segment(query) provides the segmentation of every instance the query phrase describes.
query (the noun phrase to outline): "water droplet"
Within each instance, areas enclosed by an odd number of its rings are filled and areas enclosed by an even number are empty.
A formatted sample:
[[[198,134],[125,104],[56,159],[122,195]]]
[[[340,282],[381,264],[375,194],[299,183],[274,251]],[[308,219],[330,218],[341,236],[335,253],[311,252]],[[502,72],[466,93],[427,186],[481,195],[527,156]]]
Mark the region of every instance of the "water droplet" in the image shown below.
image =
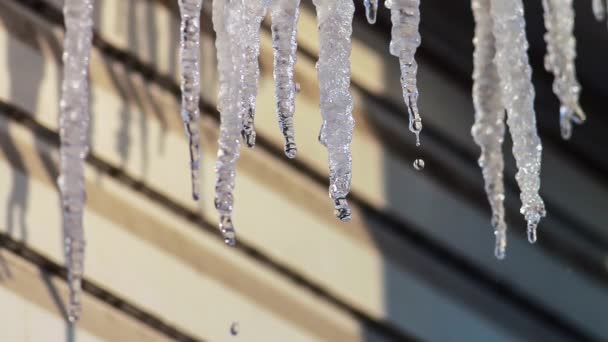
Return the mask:
[[[423,159],[416,159],[413,164],[414,168],[419,171],[423,170],[425,166],[425,163]]]
[[[232,336],[234,336],[238,335],[239,331],[239,323],[237,322],[233,322],[230,327],[230,332]]]
[[[296,83],[295,84],[295,92],[299,94],[301,91],[301,86],[299,82],[298,82]]]

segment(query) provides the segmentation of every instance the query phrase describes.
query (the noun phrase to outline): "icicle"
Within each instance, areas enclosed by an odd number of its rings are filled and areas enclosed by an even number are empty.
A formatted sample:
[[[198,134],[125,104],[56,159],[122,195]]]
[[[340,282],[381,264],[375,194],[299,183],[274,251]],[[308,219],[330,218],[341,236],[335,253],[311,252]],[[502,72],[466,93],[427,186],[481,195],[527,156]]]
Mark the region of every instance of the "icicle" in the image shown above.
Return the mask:
[[[544,204],[539,194],[542,145],[537,133],[535,113],[533,104],[535,95],[531,80],[531,70],[528,60],[527,51],[528,43],[526,39],[522,0],[491,0],[491,11],[496,42],[496,55],[495,60],[501,83],[503,102],[507,111],[507,121],[513,142],[513,151],[518,169],[516,177],[521,193],[522,206],[521,211],[528,223],[529,242],[535,242],[536,230],[539,220],[546,215]]]
[[[503,176],[504,164],[502,148],[505,130],[504,120],[505,116],[505,111],[502,103],[500,81],[494,61],[495,53],[495,41],[493,33],[493,22],[490,13],[490,0],[472,0],[472,7],[476,25],[474,42],[475,48],[474,54],[473,91],[473,100],[475,108],[475,122],[471,132],[474,139],[481,149],[481,155],[478,162],[481,168],[485,183],[485,189],[492,211],[492,223],[496,240],[495,255],[498,259],[504,259],[506,250],[506,228],[504,202],[504,187]]]
[[[260,38],[260,27],[266,13],[267,4],[269,0],[249,0],[245,2],[245,15],[244,26],[239,34],[243,37],[242,41],[244,50],[244,73],[243,77],[244,87],[242,90],[243,102],[247,109],[243,117],[243,124],[242,135],[244,140],[248,147],[252,147],[255,145],[256,133],[254,127],[254,122],[256,99],[258,91],[259,70]]]
[[[318,20],[320,40],[320,51],[317,65],[321,94],[320,104],[324,122],[320,135],[320,142],[327,147],[329,156],[330,180],[329,194],[335,204],[335,212],[337,217],[343,221],[349,221],[351,217],[351,211],[345,198],[350,191],[352,171],[352,161],[350,149],[354,125],[354,120],[352,116],[353,102],[350,92],[350,61],[352,24],[354,9],[353,0],[312,0],[316,7]]]
[[[545,37],[547,44],[547,53],[545,57],[545,68],[554,74],[553,90],[560,100],[561,104],[560,111],[560,118],[561,134],[563,139],[570,139],[572,132],[572,123],[580,124],[585,121],[586,117],[578,102],[581,88],[575,75],[576,42],[573,35],[574,23],[574,12],[572,0],[543,0],[545,26],[547,30]]]
[[[416,51],[421,42],[419,31],[420,13],[419,8],[420,0],[393,0],[389,5],[391,6],[392,36],[390,47],[390,53],[399,58],[401,71],[401,80],[403,91],[403,97],[409,113],[409,128],[416,136],[416,146],[420,145],[419,135],[422,129],[422,123],[417,106],[418,92],[416,79],[417,73],[417,63],[414,57]]]
[[[290,158],[295,158],[297,151],[295,140],[294,126],[293,119],[295,108],[295,97],[297,89],[294,79],[294,67],[297,56],[297,26],[299,15],[299,6],[300,0],[273,0],[271,4],[272,30],[272,35],[274,54],[274,72],[277,112],[279,120],[279,127],[284,137],[285,142],[284,149],[286,156]]]
[[[215,205],[220,215],[220,229],[227,244],[233,246],[236,242],[236,235],[232,220],[233,202],[234,204],[233,193],[235,185],[236,165],[240,152],[240,136],[245,105],[242,94],[244,58],[241,47],[245,45],[243,41],[246,37],[241,34],[245,17],[244,0],[233,0],[229,1],[213,1],[213,23],[216,34],[216,44],[219,80],[219,92],[218,107],[221,117],[218,157],[216,164],[216,186]]]
[[[58,180],[61,196],[63,215],[64,244],[68,274],[68,284],[70,292],[67,312],[69,321],[74,322],[78,320],[82,312],[81,301],[81,287],[84,264],[84,255],[85,243],[83,225],[83,212],[86,199],[84,171],[84,160],[88,152],[89,97],[88,72],[92,37],[94,0],[66,0],[63,9],[66,28],[63,59],[64,67],[59,123],[61,144],[60,151],[60,168],[61,174]]]
[[[194,200],[198,200],[200,195],[200,181],[199,177],[200,157],[200,131],[199,124],[200,113],[199,109],[200,85],[200,73],[199,69],[200,59],[200,16],[202,0],[179,0],[179,4],[181,15],[181,33],[180,52],[181,74],[182,107],[181,113],[189,143],[191,180],[192,184],[192,195]]]
[[[599,21],[603,21],[604,20],[606,15],[605,10],[606,10],[604,2],[606,0],[592,0],[592,7],[595,18]]]
[[[366,11],[366,16],[368,23],[373,24],[377,23],[376,22],[377,16],[378,0],[364,0],[364,4]]]

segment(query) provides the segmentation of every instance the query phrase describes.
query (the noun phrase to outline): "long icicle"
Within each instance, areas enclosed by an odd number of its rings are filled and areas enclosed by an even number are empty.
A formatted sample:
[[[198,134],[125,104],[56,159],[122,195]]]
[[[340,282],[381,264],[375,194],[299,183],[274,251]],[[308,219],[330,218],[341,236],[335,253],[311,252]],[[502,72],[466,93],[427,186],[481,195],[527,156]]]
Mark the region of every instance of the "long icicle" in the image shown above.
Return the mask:
[[[236,233],[232,221],[232,216],[234,201],[233,193],[235,185],[236,163],[240,154],[240,137],[244,107],[242,95],[243,58],[239,39],[244,18],[244,0],[221,1],[213,1],[212,19],[216,36],[216,44],[219,80],[219,91],[218,108],[221,118],[220,130],[218,142],[219,147],[216,168],[215,204],[220,216],[220,229],[226,244],[234,246],[236,242]]]
[[[242,40],[244,52],[244,71],[243,80],[244,86],[242,90],[243,101],[247,109],[243,117],[243,125],[242,134],[244,141],[248,147],[254,147],[256,138],[256,134],[254,126],[254,120],[256,105],[256,99],[258,91],[259,69],[260,39],[260,27],[266,13],[268,0],[249,0],[245,2],[245,18],[243,30],[239,33],[243,36],[248,38]]]
[[[181,15],[180,40],[181,85],[182,99],[182,105],[181,114],[189,143],[190,165],[192,188],[192,196],[194,200],[198,200],[200,196],[200,181],[199,177],[200,159],[200,113],[199,109],[200,87],[200,15],[202,4],[202,0],[178,0]]]
[[[574,24],[574,12],[572,0],[543,0],[544,18],[546,29],[545,40],[547,44],[547,53],[545,57],[545,68],[554,74],[553,91],[558,97],[561,103],[560,112],[560,125],[562,138],[568,140],[571,136],[573,123],[580,124],[587,119],[579,104],[580,85],[576,77],[575,61],[576,55],[576,41],[573,34]]]
[[[271,7],[271,12],[272,24],[271,28],[274,53],[274,66],[275,94],[279,126],[284,138],[284,150],[287,157],[291,158],[295,158],[297,151],[295,140],[294,121],[296,86],[294,78],[294,68],[297,56],[297,25],[299,17],[299,8],[300,0],[272,0]]]
[[[490,0],[472,0],[472,8],[475,20],[474,56],[473,87],[473,99],[475,110],[475,122],[471,131],[474,139],[481,149],[481,155],[478,162],[481,168],[485,184],[485,189],[492,211],[492,223],[496,240],[495,249],[495,256],[502,260],[505,256],[507,241],[504,202],[505,193],[503,177],[504,163],[502,147],[504,139],[505,127],[505,111],[502,101],[500,81],[494,60],[495,54],[495,41],[493,33],[493,22],[490,13]]]
[[[351,217],[351,210],[345,198],[350,191],[352,172],[352,159],[350,149],[354,128],[353,109],[353,101],[350,91],[350,63],[352,24],[354,9],[353,0],[312,0],[316,7],[319,30],[320,52],[317,67],[320,89],[320,105],[323,118],[323,125],[320,135],[320,142],[327,147],[329,156],[330,181],[329,194],[335,205],[335,214],[341,221],[349,221]]]
[[[416,135],[416,146],[420,145],[419,135],[422,129],[422,121],[418,109],[417,102],[419,94],[417,87],[417,71],[418,67],[415,57],[415,53],[421,42],[421,38],[419,33],[420,13],[419,6],[421,0],[394,0],[390,3],[392,27],[390,49],[390,53],[399,58],[401,71],[401,82],[403,90],[403,97],[409,113],[409,129]]]
[[[86,197],[84,174],[84,160],[88,153],[89,97],[88,74],[93,25],[93,0],[66,0],[64,4],[64,17],[66,28],[63,59],[64,67],[59,123],[61,145],[60,150],[60,175],[58,183],[60,189],[63,214],[64,246],[68,272],[69,300],[67,311],[68,318],[72,323],[79,319],[82,311],[81,296],[81,286],[84,267],[85,242],[83,224],[83,213]]]
[[[531,80],[531,68],[529,64],[527,53],[528,42],[526,37],[524,15],[522,0],[491,0],[491,11],[496,42],[496,63],[501,82],[503,102],[507,111],[507,120],[513,143],[513,152],[518,169],[516,177],[521,193],[522,206],[520,211],[526,217],[528,228],[528,239],[532,244],[537,240],[536,230],[540,219],[546,215],[544,203],[539,194],[542,145],[537,132],[534,104],[535,93]]]

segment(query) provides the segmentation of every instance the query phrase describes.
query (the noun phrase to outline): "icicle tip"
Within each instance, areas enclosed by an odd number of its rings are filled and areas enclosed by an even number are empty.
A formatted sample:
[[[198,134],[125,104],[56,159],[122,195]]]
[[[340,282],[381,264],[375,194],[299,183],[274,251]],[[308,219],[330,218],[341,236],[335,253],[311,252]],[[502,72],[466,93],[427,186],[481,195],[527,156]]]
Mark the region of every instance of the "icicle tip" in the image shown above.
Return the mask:
[[[351,221],[351,209],[346,199],[344,198],[340,198],[342,199],[337,199],[335,202],[335,210],[334,212],[337,218],[341,220],[343,222],[347,222]]]
[[[236,233],[231,217],[226,215],[222,215],[220,219],[220,230],[226,245],[233,247],[236,245]]]

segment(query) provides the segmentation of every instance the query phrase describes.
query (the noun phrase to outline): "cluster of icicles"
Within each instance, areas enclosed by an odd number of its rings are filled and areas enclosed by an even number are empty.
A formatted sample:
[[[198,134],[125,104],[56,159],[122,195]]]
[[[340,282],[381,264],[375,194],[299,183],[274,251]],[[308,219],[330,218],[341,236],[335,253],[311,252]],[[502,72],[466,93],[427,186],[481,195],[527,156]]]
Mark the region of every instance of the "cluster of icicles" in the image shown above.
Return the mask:
[[[521,191],[522,212],[528,223],[528,237],[531,243],[536,240],[536,227],[546,211],[539,195],[541,146],[537,131],[533,105],[534,95],[528,58],[522,0],[471,0],[476,23],[475,38],[473,99],[476,120],[471,133],[482,151],[480,161],[493,214],[492,222],[496,237],[496,256],[504,259],[506,244],[502,146],[506,122],[512,135],[514,156],[519,170],[516,177]],[[234,245],[236,237],[232,220],[236,167],[241,140],[249,147],[254,146],[256,138],[254,126],[255,104],[259,74],[260,28],[267,11],[271,14],[276,99],[279,127],[284,136],[286,157],[295,158],[297,152],[293,123],[297,86],[294,79],[297,45],[296,39],[300,0],[214,0],[212,17],[215,32],[219,77],[219,93],[218,108],[221,114],[219,146],[216,168],[215,205],[220,215],[220,229],[227,244]],[[77,321],[81,312],[80,295],[84,258],[83,210],[85,200],[84,163],[88,150],[88,68],[93,30],[92,16],[94,0],[65,0],[64,11],[66,29],[60,123],[61,151],[61,175],[58,181],[61,193],[70,297],[68,312],[70,321]],[[355,7],[352,0],[312,0],[317,10],[320,46],[317,68],[321,92],[320,107],[323,120],[318,141],[328,149],[330,178],[329,196],[334,203],[336,216],[343,221],[349,221],[352,214],[346,199],[351,187],[351,157],[350,146],[353,134],[353,100],[350,93],[350,63],[352,24]],[[581,123],[586,119],[578,103],[580,89],[574,71],[575,41],[572,34],[574,15],[571,0],[544,0],[547,50],[546,68],[555,75],[554,91],[561,101],[560,120],[563,138],[570,138],[573,123]],[[200,16],[203,0],[178,0],[181,14],[180,47],[182,103],[181,113],[189,143],[193,199],[199,199],[200,136],[199,129],[199,106]],[[409,116],[409,128],[415,135],[418,146],[422,123],[417,107],[418,91],[416,83],[417,64],[414,55],[421,42],[418,26],[420,21],[419,0],[385,0],[385,6],[391,10],[392,32],[390,53],[399,58],[403,96]],[[376,22],[378,0],[363,0],[369,23]],[[593,0],[593,10],[600,21],[606,16],[603,0]],[[413,165],[418,171],[424,167],[424,161],[418,158]]]

